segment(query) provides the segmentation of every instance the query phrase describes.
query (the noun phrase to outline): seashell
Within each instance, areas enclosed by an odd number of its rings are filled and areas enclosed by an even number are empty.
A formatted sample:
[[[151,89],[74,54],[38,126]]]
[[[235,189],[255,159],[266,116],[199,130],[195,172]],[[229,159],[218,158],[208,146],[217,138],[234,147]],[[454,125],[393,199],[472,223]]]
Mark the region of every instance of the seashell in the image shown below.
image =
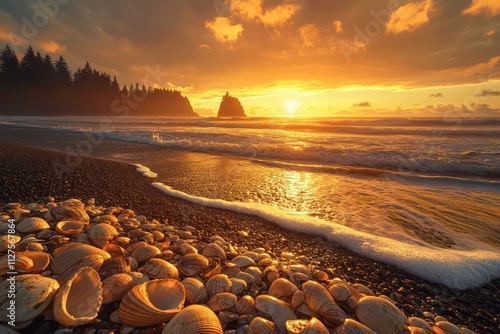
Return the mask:
[[[59,276],[58,281],[61,286],[83,267],[90,267],[98,271],[104,261],[104,259],[101,255],[93,254],[87,256],[75,263],[69,268],[61,275]]]
[[[161,334],[175,334],[179,333],[186,334],[194,334],[198,333],[211,334],[222,334],[224,333],[220,322],[215,313],[205,306],[199,305],[190,305],[179,312],[166,326],[163,330]]]
[[[220,246],[215,243],[209,243],[202,251],[202,255],[208,258],[216,257],[221,259],[221,261],[225,261],[227,258],[225,252]]]
[[[62,203],[67,206],[75,206],[83,209],[84,205],[80,199],[71,198],[71,199],[64,200]]]
[[[423,319],[416,317],[410,317],[407,322],[409,326],[419,327],[420,328],[428,331],[432,333],[432,329],[428,322]]]
[[[136,259],[139,264],[143,263],[152,258],[155,257],[160,254],[160,250],[156,247],[150,245],[146,245],[138,248],[134,250],[131,254],[132,257]]]
[[[331,294],[335,301],[346,301],[351,295],[351,290],[347,284],[343,283],[339,283],[329,287],[328,291]]]
[[[244,272],[252,275],[255,278],[254,283],[260,286],[262,283],[262,272],[259,267],[254,266],[250,266],[245,269]]]
[[[283,298],[287,299],[291,297],[298,289],[293,283],[288,280],[284,278],[279,278],[273,282],[270,287],[268,291],[269,295],[273,296],[279,299]]]
[[[6,252],[8,249],[9,245],[13,244],[17,244],[21,239],[21,237],[17,235],[3,235],[1,236],[0,237],[0,252]]]
[[[52,258],[49,254],[42,252],[24,251],[26,252],[18,252],[15,257],[26,257],[32,260],[32,266],[28,271],[29,273],[34,274],[38,274],[44,271],[48,266],[49,265]]]
[[[436,332],[430,331],[430,332],[426,330],[419,327],[413,326],[408,325],[407,328],[408,333],[411,334],[432,334]],[[432,331],[432,328],[431,329]]]
[[[60,291],[56,297],[54,303],[53,310],[56,321],[65,326],[80,326],[88,323],[97,317],[102,301],[102,292],[101,281],[97,272],[93,268],[87,267],[83,267],[77,272],[62,286]]]
[[[298,255],[297,260],[300,262],[306,265],[308,265],[310,262],[309,258],[307,256],[303,255],[300,256],[299,257]]]
[[[208,265],[206,269],[201,273],[199,274],[204,278],[209,278],[214,276],[220,273],[221,271],[221,260],[218,258],[211,258],[209,259],[208,260]]]
[[[438,321],[440,322],[436,322],[435,325],[447,334],[462,334],[462,330],[460,328],[453,324],[447,321]]]
[[[36,217],[28,217],[30,218],[26,218],[19,222],[16,226],[16,230],[21,233],[30,233],[37,232],[44,229],[50,229],[49,225],[44,219]]]
[[[246,251],[242,254],[240,255],[248,257],[255,261],[255,259],[259,254],[255,252],[251,251]]]
[[[375,293],[372,291],[367,287],[361,284],[357,283],[356,283],[351,286],[362,294],[366,296],[375,296]]]
[[[108,243],[101,248],[112,256],[110,257],[116,257],[125,256],[126,254],[125,250],[120,246],[114,243]]]
[[[118,234],[115,228],[111,225],[104,223],[100,223],[91,227],[88,233],[89,239],[95,244],[100,247],[102,247],[107,244]]]
[[[76,235],[82,231],[85,226],[85,223],[80,221],[73,221],[65,220],[57,223],[55,227],[55,231],[60,234],[63,235],[69,236],[70,235]]]
[[[355,320],[348,318],[343,322],[345,323],[342,324],[333,331],[334,334],[376,334],[376,332],[371,329]]]
[[[254,261],[258,263],[259,262],[263,260],[271,259],[272,261],[272,257],[267,253],[258,253],[258,254],[254,259]]]
[[[27,251],[38,252],[44,252],[46,251],[45,246],[37,242],[30,242],[26,245],[26,249]]]
[[[255,264],[254,260],[246,256],[237,256],[231,260],[231,263],[235,263],[236,264],[241,268],[243,269],[249,266],[255,266]]]
[[[229,279],[231,281],[232,285],[232,287],[231,292],[236,295],[241,295],[247,289],[247,285],[246,281],[242,280],[243,279],[235,278],[234,277]]]
[[[0,277],[10,271],[15,271],[21,273],[27,273],[33,268],[34,264],[32,259],[28,257],[24,256],[16,256],[12,264],[12,258],[9,258],[9,255],[4,255],[0,260]]]
[[[121,247],[125,247],[126,246],[130,243],[131,239],[127,237],[116,237],[112,242],[117,245]]]
[[[125,273],[130,273],[131,269],[127,260],[122,255],[118,257],[112,257],[104,260],[104,261],[100,267],[99,271],[99,275],[103,278],[112,276],[116,274]]]
[[[432,326],[432,331],[433,329],[432,333],[435,334],[446,334],[446,332],[438,327],[436,326]]]
[[[305,319],[296,319],[294,320],[287,320],[285,324],[286,329],[288,334],[300,334],[309,323],[309,320]]]
[[[252,275],[244,272],[240,272],[235,275],[235,278],[238,278],[243,280],[247,283],[247,287],[249,285],[253,285],[255,282],[255,277]]]
[[[227,292],[221,292],[223,293],[218,293],[213,296],[209,299],[207,304],[212,311],[217,312],[229,309],[235,305],[237,301],[237,296],[231,293]]]
[[[434,319],[435,324],[436,323],[442,321],[447,321],[447,319],[439,315],[436,315]]]
[[[206,289],[209,297],[211,297],[216,294],[222,292],[231,292],[232,288],[232,283],[226,275],[222,274],[218,274],[218,275],[213,276],[206,281],[205,286]]]
[[[140,272],[132,271],[129,275],[131,276],[135,284],[138,285],[146,282],[149,281],[149,277]]]
[[[52,208],[45,213],[48,214],[43,216],[51,221],[58,222],[64,220],[68,220],[81,221],[87,224],[90,222],[90,218],[83,208],[81,208],[74,206],[67,206],[63,205]]]
[[[119,317],[126,326],[141,327],[150,326],[171,320],[183,308],[185,299],[185,287],[179,282],[172,279],[160,279],[149,281],[133,287],[123,298],[119,306]]]
[[[308,278],[305,280],[309,280],[313,279],[313,276],[311,270],[306,265],[300,264],[293,264],[286,267],[295,274],[299,273],[303,274]]]
[[[253,297],[249,295],[245,295],[238,300],[235,305],[235,308],[238,313],[243,315],[247,314],[251,314],[255,312],[256,310],[255,305],[255,301]]]
[[[325,287],[318,283],[313,281],[307,281],[302,286],[302,291],[304,294],[304,301],[311,310],[319,314],[323,319],[329,323],[336,325],[342,324],[347,316],[343,310],[335,303],[333,298]]]
[[[282,301],[272,296],[268,295],[258,295],[255,300],[255,305],[258,310],[271,316],[272,320],[277,326],[280,333],[286,333],[286,329],[285,324],[287,320],[293,320],[297,319],[297,318],[292,308]]]
[[[105,214],[107,215],[101,215],[94,218],[92,220],[93,223],[105,223],[109,225],[118,222],[118,219],[114,216],[110,214]]]
[[[55,274],[60,275],[70,267],[85,257],[89,255],[100,255],[105,259],[110,258],[110,255],[106,252],[100,249],[90,245],[78,243],[71,243],[62,246],[53,251],[54,256],[53,260],[51,264],[52,270]]]
[[[275,323],[261,317],[255,317],[250,324],[247,334],[276,334],[277,332],[277,328]]]
[[[26,274],[17,276],[15,280],[16,294],[15,298],[16,306],[15,310],[16,328],[19,322],[30,321],[42,313],[55,296],[60,286],[58,282],[54,279],[42,276],[38,274]],[[2,310],[7,310],[10,304],[9,291],[11,287],[11,281],[7,279],[0,283],[0,303]]]
[[[121,300],[126,293],[133,287],[136,285],[130,275],[125,273],[121,273],[106,277],[102,282],[103,295],[102,293],[103,299],[102,304],[107,304]]]
[[[281,258],[282,258],[288,261],[295,259],[295,254],[291,252],[282,252],[281,254]]]
[[[164,260],[157,258],[152,258],[147,261],[144,266],[144,271],[149,277],[154,278],[162,279],[163,278],[167,278],[178,279],[179,275],[177,268],[172,264]]]
[[[325,325],[321,321],[314,317],[309,320],[303,320],[305,319],[297,320],[290,320],[286,321],[285,325],[287,330],[287,333],[292,334],[298,333],[303,334],[329,334],[329,332]]]
[[[198,250],[194,247],[186,243],[182,243],[180,246],[180,250],[182,255],[191,254],[198,254]]]
[[[460,327],[460,330],[461,328],[463,334],[475,334],[474,332],[469,329],[464,327]]]
[[[322,282],[326,282],[329,278],[328,274],[324,271],[317,271],[313,273],[313,278],[318,281]]]
[[[223,324],[227,324],[234,321],[238,319],[238,314],[228,311],[221,311],[219,312],[218,313],[218,317],[220,320],[224,328],[226,326]]]
[[[292,294],[291,304],[293,308],[297,308],[298,306],[304,302],[304,295],[302,291],[298,290],[297,290]]]
[[[186,294],[186,298],[185,300],[187,304],[198,304],[205,303],[208,299],[208,295],[205,287],[203,283],[199,280],[191,277],[187,277],[180,282],[185,286]]]
[[[195,276],[203,272],[207,268],[209,263],[207,258],[202,255],[198,254],[188,254],[181,257],[177,266],[178,270],[185,276]]]
[[[269,282],[272,283],[277,279],[280,277],[280,276],[279,272],[275,265],[270,265],[265,268],[263,274],[264,278]],[[260,261],[259,264],[260,266]]]
[[[358,320],[362,323],[378,333],[397,334],[405,332],[405,323],[406,319],[403,313],[393,304],[382,298],[371,296],[367,296],[360,299],[359,303],[355,310]]]
[[[147,243],[143,241],[138,241],[140,242],[135,242],[128,245],[128,247],[126,247],[126,251],[130,254],[134,252],[137,249],[141,247],[149,245]]]
[[[238,273],[240,272],[240,268],[237,264],[229,262],[228,262],[224,264],[221,269],[221,273],[226,275],[229,277],[233,277]]]
[[[158,231],[154,230],[156,231],[151,231],[151,235],[152,234],[155,241],[159,242],[165,239],[165,235],[162,232]],[[163,248],[167,248],[169,244],[169,242],[166,247]]]
[[[37,233],[36,237],[40,239],[49,239],[53,234],[53,232],[51,230],[47,229],[43,229]]]

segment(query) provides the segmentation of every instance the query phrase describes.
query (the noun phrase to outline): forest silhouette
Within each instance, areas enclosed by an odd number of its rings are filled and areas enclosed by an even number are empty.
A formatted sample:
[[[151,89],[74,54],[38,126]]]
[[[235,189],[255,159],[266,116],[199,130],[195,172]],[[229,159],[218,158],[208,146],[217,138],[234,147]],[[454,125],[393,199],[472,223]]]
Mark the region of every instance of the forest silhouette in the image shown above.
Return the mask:
[[[0,115],[55,116],[109,116],[126,114],[132,116],[198,117],[194,111],[187,97],[181,95],[180,91],[170,89],[147,87],[138,83],[128,86],[124,85],[120,87],[116,77],[112,78],[109,74],[93,69],[88,62],[81,68],[72,73],[65,59],[61,55],[56,61],[48,54],[43,55],[29,46],[20,60],[12,49],[7,45],[0,52]]]

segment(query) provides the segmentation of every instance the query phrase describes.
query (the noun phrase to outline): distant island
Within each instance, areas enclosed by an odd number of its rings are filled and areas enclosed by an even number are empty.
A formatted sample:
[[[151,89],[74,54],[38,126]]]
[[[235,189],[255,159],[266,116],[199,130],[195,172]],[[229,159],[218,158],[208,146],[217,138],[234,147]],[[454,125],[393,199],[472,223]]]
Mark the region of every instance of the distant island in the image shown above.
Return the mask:
[[[0,51],[0,115],[47,116],[107,116],[118,115],[178,117],[200,117],[194,111],[187,97],[181,95],[181,91],[135,84],[128,87],[124,84],[121,89],[116,77],[111,78],[109,74],[94,69],[88,62],[72,74],[65,59],[61,55],[55,62],[49,54],[43,55],[29,46],[20,61],[12,49],[8,45]]]
[[[247,117],[242,106],[240,102],[237,98],[230,96],[229,92],[226,91],[226,93],[223,97],[219,108],[217,117]]]

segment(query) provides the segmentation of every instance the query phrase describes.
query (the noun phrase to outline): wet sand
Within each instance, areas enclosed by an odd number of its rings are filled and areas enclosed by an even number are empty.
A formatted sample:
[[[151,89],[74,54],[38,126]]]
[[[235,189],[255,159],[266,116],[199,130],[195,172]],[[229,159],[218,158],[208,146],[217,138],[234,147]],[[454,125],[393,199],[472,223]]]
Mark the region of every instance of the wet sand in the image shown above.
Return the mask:
[[[273,256],[285,251],[308,256],[313,264],[322,269],[332,268],[338,277],[352,283],[362,283],[378,294],[384,294],[392,298],[407,316],[422,316],[422,312],[427,311],[443,316],[456,325],[465,326],[479,333],[499,333],[500,295],[500,279],[482,288],[464,291],[452,290],[436,284],[432,284],[408,274],[395,267],[364,258],[318,236],[299,234],[285,230],[259,218],[213,208],[204,207],[165,195],[149,185],[153,180],[142,176],[136,172],[134,166],[106,160],[83,158],[79,159],[60,153],[31,148],[4,141],[0,143],[0,204],[11,202],[37,202],[48,196],[52,196],[59,200],[76,197],[84,200],[94,197],[97,205],[116,206],[133,209],[136,213],[160,220],[166,219],[172,224],[179,226],[190,225],[200,230],[203,238],[219,235],[239,246],[245,246],[249,249],[264,247]],[[248,232],[248,236],[241,236],[240,231]],[[65,167],[68,160],[71,168]]]

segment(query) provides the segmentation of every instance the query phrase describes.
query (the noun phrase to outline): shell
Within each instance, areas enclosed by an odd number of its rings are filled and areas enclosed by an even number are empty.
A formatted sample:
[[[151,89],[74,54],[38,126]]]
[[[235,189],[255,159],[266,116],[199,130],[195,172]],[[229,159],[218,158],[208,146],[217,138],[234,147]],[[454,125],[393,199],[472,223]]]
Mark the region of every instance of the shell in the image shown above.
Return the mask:
[[[106,223],[100,223],[91,227],[88,233],[89,239],[95,244],[100,247],[102,247],[109,243],[118,233],[114,227]]]
[[[265,319],[261,317],[256,317],[251,321],[247,334],[273,334],[277,333],[277,329],[276,324],[271,321]]]
[[[255,305],[255,301],[253,297],[249,295],[245,295],[239,299],[235,305],[235,308],[238,313],[243,315],[246,314],[251,314],[255,312],[256,310]]]
[[[203,249],[201,254],[206,257],[208,258],[217,257],[221,259],[221,261],[225,261],[227,258],[225,252],[220,246],[215,243],[210,243]]]
[[[21,273],[26,273],[32,270],[34,265],[33,261],[31,258],[24,256],[16,256],[13,265],[12,262],[12,258],[9,258],[9,255],[4,255],[0,260],[0,276],[2,276],[8,272],[13,271]]]
[[[186,243],[182,243],[180,246],[181,253],[184,255],[189,254],[198,254],[198,250],[194,247]]]
[[[65,326],[78,326],[86,324],[96,318],[102,302],[102,292],[101,281],[97,272],[93,268],[87,267],[83,267],[77,272],[62,286],[60,291],[56,297],[54,303],[53,310],[56,321]]]
[[[21,239],[21,237],[17,235],[3,235],[1,236],[0,237],[0,252],[6,252],[10,244],[17,244]]]
[[[339,283],[331,286],[330,286],[328,290],[330,294],[331,294],[335,301],[346,301],[351,295],[351,290],[347,284],[343,283]]]
[[[104,259],[101,255],[93,254],[85,257],[74,264],[69,268],[61,275],[59,276],[58,281],[61,286],[75,274],[79,270],[84,267],[90,267],[98,271],[104,261]]]
[[[113,257],[125,256],[126,254],[125,250],[120,246],[114,243],[108,243],[102,247],[103,250],[107,252]]]
[[[419,327],[413,326],[408,325],[407,328],[408,333],[411,334],[429,334],[436,333],[432,331],[432,329],[431,327],[431,331],[428,331]],[[460,333],[464,334],[463,332]]]
[[[205,283],[205,287],[208,293],[208,296],[211,297],[216,294],[222,292],[231,292],[232,288],[232,283],[227,276],[227,275],[222,274],[218,274],[218,275],[213,276],[206,281]]]
[[[371,296],[367,296],[360,299],[359,303],[355,310],[358,320],[362,323],[378,333],[397,334],[405,332],[405,323],[406,319],[403,313],[393,304],[382,298]]]
[[[224,264],[221,269],[221,273],[226,275],[229,277],[233,277],[240,272],[240,268],[237,264],[229,262],[228,262]]]
[[[329,334],[329,332],[325,325],[321,321],[314,317],[312,317],[309,321],[305,320],[288,320],[285,325],[287,329],[287,332],[292,334],[296,333],[305,334]]]
[[[152,258],[147,261],[144,266],[144,271],[149,277],[154,278],[167,278],[178,279],[179,275],[177,268],[172,264],[164,260],[157,258]]]
[[[108,277],[102,281],[103,295],[103,299],[102,304],[108,304],[117,301],[121,300],[126,293],[133,287],[136,285],[132,278],[129,274],[121,273]]]
[[[208,299],[208,295],[205,287],[203,283],[199,280],[195,278],[189,277],[181,281],[185,288],[186,292],[186,304],[198,304],[205,303]]]
[[[300,334],[309,323],[309,320],[303,319],[297,319],[295,320],[287,320],[285,324],[286,329],[288,334]]]
[[[254,279],[255,284],[260,285],[262,284],[262,272],[259,267],[254,266],[250,266],[245,269],[244,272],[254,276],[255,280]]]
[[[60,275],[70,267],[85,257],[89,255],[100,255],[105,259],[110,258],[110,254],[100,249],[90,245],[78,243],[71,243],[58,248],[54,252],[54,256],[53,260],[51,264],[52,270],[55,274]]]
[[[159,279],[145,282],[132,288],[123,298],[119,307],[119,317],[126,326],[140,327],[150,326],[171,320],[183,308],[185,299],[185,287],[179,282],[172,279]]]
[[[367,287],[361,284],[357,283],[356,283],[351,286],[362,294],[366,296],[375,296],[374,292],[372,291]]]
[[[249,266],[255,266],[255,264],[254,260],[247,256],[246,256],[240,255],[242,256],[237,256],[231,260],[231,263],[235,263],[236,264],[241,268],[245,268]]]
[[[411,317],[409,318],[408,319],[408,325],[411,326],[418,327],[422,329],[426,330],[432,333],[432,328],[429,324],[428,322],[423,319],[416,317]]]
[[[237,296],[231,293],[226,292],[222,292],[216,294],[209,299],[207,304],[212,311],[217,312],[229,309],[235,305],[237,301]]]
[[[273,321],[277,326],[280,333],[286,333],[285,321],[289,320],[293,320],[297,319],[297,318],[293,310],[286,304],[282,301],[272,296],[268,295],[258,295],[255,300],[255,305],[258,310],[262,312],[270,315]]]
[[[447,321],[440,321],[435,324],[435,325],[442,330],[447,334],[462,334],[462,330],[460,328],[453,324]]]
[[[30,233],[37,232],[43,229],[49,229],[50,227],[49,225],[44,219],[36,217],[30,217],[24,219],[16,225],[16,230],[21,233]]]
[[[56,224],[55,229],[57,233],[68,236],[71,235],[76,235],[82,231],[85,226],[85,223],[80,221],[72,221],[64,220],[66,221],[61,221]]]
[[[271,285],[268,292],[269,294],[270,295],[280,299],[281,298],[290,298],[298,289],[293,283],[288,280],[284,278],[277,278]]]
[[[112,257],[105,260],[100,267],[99,271],[99,275],[104,278],[112,276],[116,274],[123,273],[130,273],[131,269],[127,260],[122,256],[118,257]]]
[[[223,334],[223,330],[219,320],[214,312],[202,305],[192,305],[185,308],[176,315],[166,326],[162,332],[162,334],[178,334],[176,333],[189,334],[203,333],[206,334]]]
[[[332,324],[339,325],[343,323],[347,316],[345,312],[335,303],[333,298],[325,287],[318,283],[313,281],[307,281],[302,286],[302,290],[304,294],[304,301],[312,311],[318,313],[323,319]]]
[[[232,287],[231,292],[236,295],[241,295],[247,289],[247,285],[246,281],[243,280],[238,278],[230,278],[231,284],[232,282]]]
[[[27,274],[17,276],[15,282],[16,290],[15,303],[15,316],[16,324],[19,322],[29,321],[33,319],[45,310],[45,309],[55,296],[60,287],[58,282],[54,279],[35,274]],[[0,303],[2,311],[7,310],[10,303],[8,296],[11,285],[10,280],[4,280],[0,285]]]
[[[58,206],[53,208],[46,212],[48,214],[44,217],[50,218],[50,221],[58,222],[64,220],[70,220],[81,221],[87,224],[90,222],[90,218],[83,208],[81,208],[74,206],[69,206],[64,205]]]
[[[203,272],[207,268],[209,263],[207,258],[205,256],[198,254],[188,254],[181,257],[177,266],[178,270],[185,276],[195,276]]]
[[[336,328],[333,332],[335,334],[375,334],[377,333],[366,326],[353,319],[347,318],[343,324]]]
[[[30,251],[27,251],[23,252],[18,252],[15,257],[27,257],[31,259],[33,264],[32,268],[29,269],[29,273],[36,274],[43,272],[48,266],[49,265],[52,258],[49,254],[42,252]]]
[[[139,247],[132,252],[131,256],[136,259],[138,263],[143,263],[150,259],[159,255],[160,251],[157,247],[149,245]]]

